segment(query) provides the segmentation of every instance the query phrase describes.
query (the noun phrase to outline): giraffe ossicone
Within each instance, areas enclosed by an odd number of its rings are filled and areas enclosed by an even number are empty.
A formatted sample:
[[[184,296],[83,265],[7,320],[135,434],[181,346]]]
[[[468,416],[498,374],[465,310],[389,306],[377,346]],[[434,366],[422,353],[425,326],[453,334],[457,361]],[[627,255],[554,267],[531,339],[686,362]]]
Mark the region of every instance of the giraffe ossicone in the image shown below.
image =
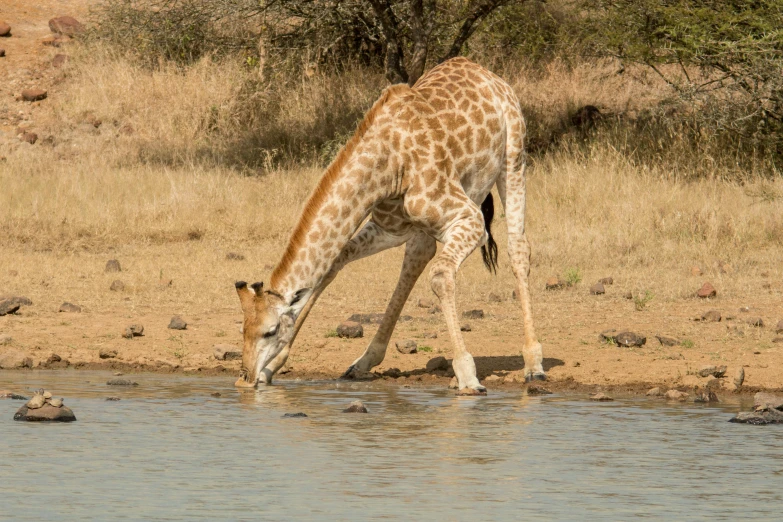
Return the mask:
[[[236,386],[256,386],[259,382],[270,383],[275,373],[285,364],[292,343],[317,298],[346,264],[396,246],[407,245],[400,277],[377,332],[365,351],[346,371],[345,377],[368,371],[382,362],[396,322],[415,283],[431,260],[430,285],[439,299],[454,350],[452,366],[463,393],[485,393],[477,377],[475,364],[461,335],[455,299],[456,274],[462,262],[479,246],[490,270],[496,266],[497,248],[489,232],[494,209],[491,189],[496,187],[507,218],[509,259],[515,276],[523,323],[522,349],[526,380],[545,379],[541,346],[535,335],[528,283],[530,248],[525,232],[525,125],[516,95],[506,81],[465,58],[454,58],[434,68],[418,80],[414,86],[396,85],[386,88],[358,126],[357,130],[326,170],[305,205],[280,262],[276,265],[268,285],[236,283],[244,317],[242,370]],[[436,241],[444,245],[436,257]]]

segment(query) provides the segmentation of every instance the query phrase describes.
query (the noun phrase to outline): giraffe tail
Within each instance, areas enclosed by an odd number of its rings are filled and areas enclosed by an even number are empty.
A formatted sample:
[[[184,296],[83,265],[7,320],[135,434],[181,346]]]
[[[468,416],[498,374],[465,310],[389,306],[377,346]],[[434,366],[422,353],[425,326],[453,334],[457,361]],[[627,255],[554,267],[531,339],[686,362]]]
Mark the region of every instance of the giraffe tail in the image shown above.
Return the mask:
[[[492,194],[490,192],[481,205],[481,209],[483,216],[486,230],[488,237],[486,244],[481,246],[481,252],[483,261],[488,270],[492,273],[496,273],[497,269],[498,247],[491,233],[491,226],[494,216],[494,203]]]

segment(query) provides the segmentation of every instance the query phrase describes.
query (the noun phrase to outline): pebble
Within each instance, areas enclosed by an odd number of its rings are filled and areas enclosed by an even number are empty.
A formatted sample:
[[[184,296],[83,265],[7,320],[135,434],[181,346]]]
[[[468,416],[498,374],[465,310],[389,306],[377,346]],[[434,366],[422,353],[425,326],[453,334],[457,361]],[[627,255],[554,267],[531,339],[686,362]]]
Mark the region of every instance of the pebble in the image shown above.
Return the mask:
[[[102,359],[109,359],[116,358],[118,354],[117,350],[105,348],[101,348],[99,352],[99,358]]]
[[[494,293],[490,293],[488,296],[488,302],[493,303],[499,303],[503,302],[503,299],[498,294]]]
[[[338,337],[343,338],[359,338],[363,337],[363,329],[362,325],[358,322],[349,320],[342,323],[337,327],[336,331]]]
[[[31,144],[29,145],[34,145],[37,141],[38,140],[38,136],[37,134],[33,132],[28,132],[26,131],[21,134],[20,140],[24,142]]]
[[[745,373],[744,369],[745,368],[739,367],[735,373],[734,379],[734,383],[737,388],[739,388],[743,385],[745,377]]]
[[[424,332],[419,336],[424,339],[437,339],[438,337],[438,333],[436,332]]]
[[[552,392],[542,386],[535,384],[531,384],[526,387],[527,395],[541,395],[552,394]]]
[[[673,400],[684,401],[688,398],[689,394],[687,393],[672,389],[666,392],[663,396],[668,400]]]
[[[754,425],[762,425],[783,423],[783,412],[773,409],[768,411],[752,412],[741,412],[737,414],[737,416],[729,420],[729,422],[740,423],[744,423]]]
[[[0,49],[0,57],[4,57],[6,56],[6,52],[5,49],[1,48]]]
[[[460,331],[467,332],[471,332],[472,330],[471,324],[465,323],[460,326]]]
[[[445,357],[441,356],[437,356],[429,360],[426,364],[426,372],[432,372],[440,370],[445,370],[450,369],[451,365]]]
[[[126,327],[122,335],[124,338],[131,339],[138,336],[143,336],[144,330],[143,325],[137,324],[133,324]]]
[[[666,346],[670,346],[668,347],[675,346],[682,344],[680,340],[659,335],[656,335],[656,339],[658,340],[661,345]]]
[[[783,333],[783,320],[780,320],[777,324],[775,328],[775,333],[779,334],[782,333]]]
[[[343,410],[343,413],[368,413],[368,411],[364,404],[360,400],[356,400],[351,402],[349,406]]]
[[[700,276],[702,275],[702,271],[700,267],[696,266],[692,266],[690,270],[692,276]]]
[[[187,324],[178,314],[172,317],[168,326],[169,329],[180,330],[184,330],[187,328]]]
[[[11,26],[4,22],[0,22],[0,37],[7,37],[11,35]]]
[[[697,393],[694,399],[694,403],[701,403],[720,402],[720,401],[715,392],[710,390],[705,391]]]
[[[700,298],[705,298],[716,297],[717,293],[714,287],[709,282],[705,282],[701,288],[697,292],[697,296]]]
[[[551,276],[553,277],[548,278],[545,284],[545,289],[552,290],[564,288],[567,284],[556,276]]]
[[[302,412],[297,412],[295,413],[287,413],[283,414],[282,418],[306,418],[309,416]]]
[[[84,27],[78,20],[70,16],[61,16],[50,19],[48,24],[50,29],[53,33],[69,36],[73,36],[83,31]]]
[[[218,344],[213,347],[213,355],[216,360],[237,360],[242,358],[242,351],[238,349],[234,346],[229,344]]]
[[[108,380],[106,384],[112,386],[138,386],[138,383],[127,379],[116,378]]]
[[[53,67],[58,68],[64,67],[63,66],[67,63],[69,59],[67,55],[61,54],[56,54],[53,58],[51,63]]]
[[[120,280],[114,280],[111,284],[109,289],[116,292],[119,291],[123,291],[125,288],[125,284]]]
[[[711,310],[702,314],[701,319],[702,321],[711,322],[720,322],[722,319],[722,313],[716,310]]]
[[[762,409],[766,408],[771,409],[779,409],[783,408],[783,396],[777,395],[767,392],[759,392],[754,395],[754,409]]]
[[[589,291],[591,295],[601,295],[605,294],[605,288],[603,284],[599,282],[591,286]]]
[[[606,277],[599,280],[599,283],[603,285],[613,285],[614,282],[613,277]]]
[[[30,102],[44,100],[47,96],[47,91],[39,88],[31,88],[22,90],[21,95],[23,100]]]
[[[698,371],[698,375],[701,377],[706,377],[713,376],[717,378],[723,377],[727,370],[727,366],[705,366]]]
[[[228,252],[226,255],[226,260],[242,261],[245,260],[245,256],[243,254],[235,252]]]
[[[458,380],[455,375],[451,380],[448,387],[450,389],[458,389],[459,385]]]
[[[493,374],[494,375],[490,375],[485,378],[485,382],[496,382],[501,380],[501,377],[497,375]]]
[[[758,317],[757,318],[753,318],[749,319],[745,322],[751,326],[758,327],[764,327],[764,322],[762,318]]]
[[[430,299],[423,298],[418,300],[418,307],[423,308],[431,308],[434,306],[434,302]]]
[[[413,354],[417,353],[417,345],[416,341],[412,340],[406,340],[402,341],[397,341],[395,344],[396,348],[399,353],[408,355],[409,354]]]
[[[121,267],[120,262],[116,259],[111,259],[106,262],[105,269],[105,273],[121,272]]]
[[[648,396],[656,396],[654,397],[662,396],[664,393],[661,389],[660,387],[654,387],[646,392],[647,397]]]
[[[83,310],[80,306],[68,302],[64,302],[59,308],[58,312],[73,313],[79,313]]]
[[[462,317],[468,319],[483,319],[485,316],[484,311],[480,309],[476,309],[472,310],[468,310],[462,313]]]
[[[590,396],[589,399],[593,401],[611,401],[615,400],[611,397],[602,393],[597,393],[597,394]]]
[[[112,396],[105,398],[106,401],[119,401],[121,400],[120,397]]]

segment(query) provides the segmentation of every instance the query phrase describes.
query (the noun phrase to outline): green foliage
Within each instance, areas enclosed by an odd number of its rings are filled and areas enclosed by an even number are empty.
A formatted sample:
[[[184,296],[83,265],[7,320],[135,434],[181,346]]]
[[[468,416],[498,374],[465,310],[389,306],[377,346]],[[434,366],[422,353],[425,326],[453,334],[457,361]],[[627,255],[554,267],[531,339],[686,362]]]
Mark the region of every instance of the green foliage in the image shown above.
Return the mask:
[[[653,293],[647,290],[646,289],[643,293],[639,292],[633,294],[633,300],[636,311],[643,311],[647,306],[655,297]]]
[[[433,350],[433,348],[429,346],[424,345],[422,346],[417,347],[417,351],[422,352],[432,352]]]
[[[689,339],[684,339],[681,343],[682,346],[687,349],[692,349],[695,345],[694,341],[693,341]]]
[[[338,335],[336,330],[329,330],[325,335],[326,338],[333,338],[338,336],[336,335]]]
[[[577,267],[568,268],[565,272],[565,281],[568,286],[574,286],[582,281],[582,275],[581,270]]]

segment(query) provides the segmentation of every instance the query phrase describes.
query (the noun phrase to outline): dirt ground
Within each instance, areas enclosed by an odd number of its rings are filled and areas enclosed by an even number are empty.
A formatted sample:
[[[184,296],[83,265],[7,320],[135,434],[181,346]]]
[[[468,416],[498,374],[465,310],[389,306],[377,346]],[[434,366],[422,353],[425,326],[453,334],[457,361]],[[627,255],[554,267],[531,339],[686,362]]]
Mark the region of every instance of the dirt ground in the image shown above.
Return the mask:
[[[29,356],[35,369],[60,367],[221,374],[234,381],[240,361],[217,361],[213,355],[215,344],[240,345],[240,309],[232,283],[237,280],[265,280],[282,250],[284,237],[273,242],[226,244],[206,239],[160,244],[142,243],[109,245],[104,249],[59,251],[12,244],[0,250],[0,296],[27,296],[33,303],[14,314],[0,317],[0,360],[10,355]],[[783,276],[778,263],[722,271],[718,265],[702,266],[704,275],[692,275],[689,261],[648,276],[655,298],[639,312],[625,294],[638,289],[639,274],[609,261],[583,272],[583,281],[567,289],[544,290],[551,271],[534,267],[531,276],[535,324],[543,346],[549,389],[627,389],[639,392],[656,385],[686,389],[705,386],[710,379],[695,375],[705,365],[726,365],[726,376],[715,383],[727,392],[734,390],[733,377],[744,367],[746,390],[783,388],[783,343],[775,327],[783,318]],[[351,265],[322,297],[299,336],[282,379],[336,378],[361,354],[378,326],[365,323],[363,339],[334,338],[333,329],[353,313],[382,313],[396,281],[402,254],[399,249]],[[460,275],[459,305],[462,310],[483,309],[484,319],[466,319],[472,330],[463,334],[478,366],[479,376],[489,388],[522,387],[521,329],[518,303],[511,298],[513,284],[501,236],[501,270],[498,276],[487,275],[477,255],[471,256]],[[59,15],[85,16],[90,2],[69,0],[31,2],[14,0],[3,3],[0,19],[12,25],[12,37],[0,39],[7,56],[0,59],[0,131],[15,135],[18,127],[33,124],[38,106],[14,101],[23,88],[37,86],[56,94],[58,77],[49,63],[55,54],[68,51],[40,44],[49,33],[47,19]],[[451,357],[451,349],[442,316],[418,305],[420,299],[435,300],[426,281],[419,281],[403,313],[412,319],[399,323],[384,362],[376,370],[380,377],[396,383],[448,385],[449,372],[426,373],[426,363],[435,356]],[[599,333],[608,329],[631,330],[648,338],[643,347],[623,348],[600,341]],[[588,289],[597,279],[610,276],[615,279],[604,295],[590,295]],[[717,288],[717,298],[704,300],[692,296],[707,279]],[[397,353],[394,342],[415,339],[420,351],[410,356]],[[145,335],[128,340],[120,335],[129,324],[143,324]],[[166,327],[175,313],[188,321],[187,330],[171,330]],[[696,321],[706,310],[720,310],[721,322]],[[81,312],[57,312],[63,301],[80,305]],[[105,273],[108,259],[120,260],[122,272]],[[679,346],[663,346],[655,335],[677,338]],[[100,359],[101,349],[117,350],[114,358]],[[403,373],[399,378],[382,374],[395,367]],[[244,260],[226,259],[228,252],[242,253]],[[109,290],[115,279],[123,282],[123,290]],[[749,325],[755,318],[763,318],[764,327]],[[49,362],[54,353],[63,361]]]

